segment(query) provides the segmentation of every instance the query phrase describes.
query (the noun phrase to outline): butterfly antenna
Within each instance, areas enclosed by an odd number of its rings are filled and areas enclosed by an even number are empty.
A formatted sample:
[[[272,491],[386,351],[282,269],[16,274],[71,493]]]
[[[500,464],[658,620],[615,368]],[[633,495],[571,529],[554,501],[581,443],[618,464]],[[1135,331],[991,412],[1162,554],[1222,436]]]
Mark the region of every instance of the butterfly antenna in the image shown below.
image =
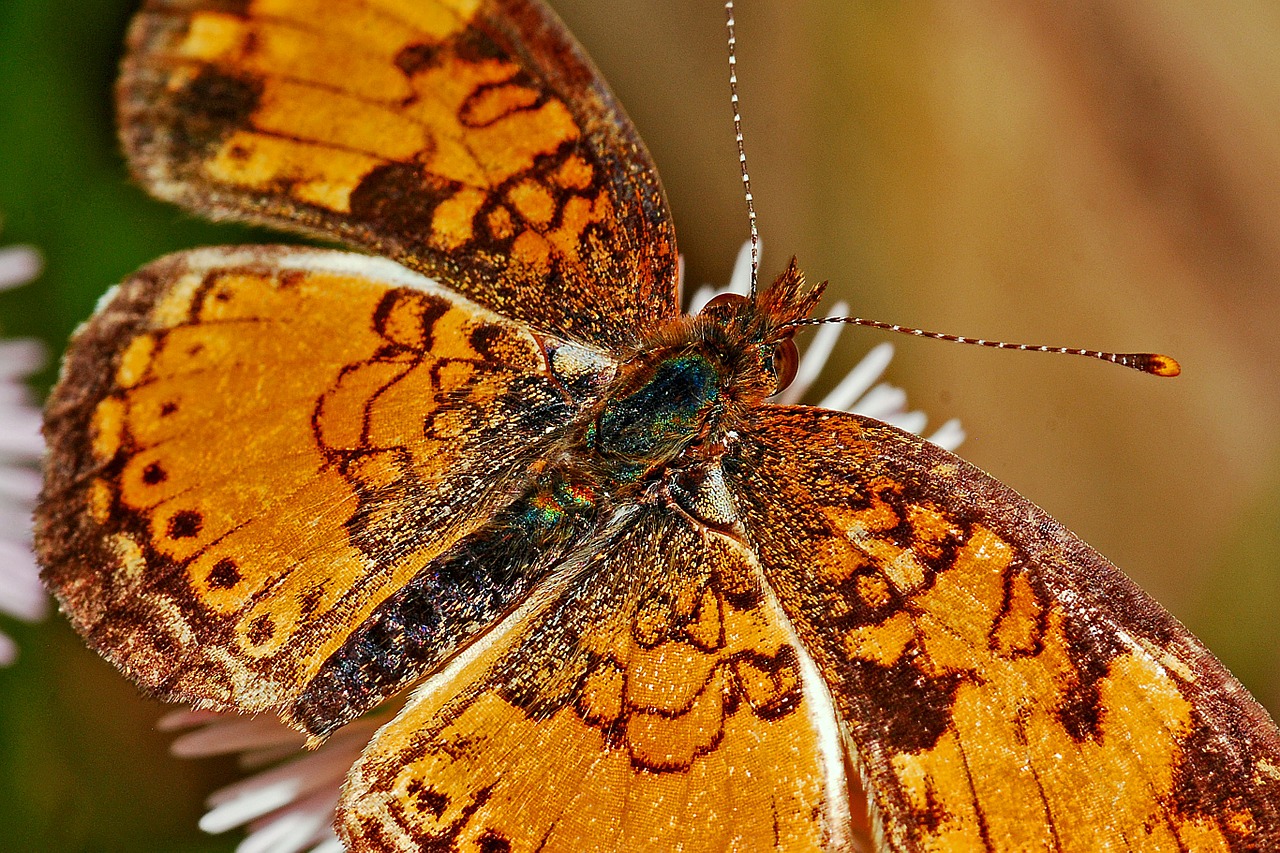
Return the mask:
[[[725,7],[727,15],[729,79],[735,136],[748,216],[751,258],[750,271],[750,296],[753,302],[756,296],[759,258],[759,239],[754,204],[746,158],[737,86],[736,65],[736,26],[733,0],[726,0]]]
[[[1181,371],[1180,364],[1170,356],[1154,353],[1116,353],[1074,348],[1033,345],[981,339],[936,332],[854,317],[804,318],[785,325],[789,327],[813,326],[829,324],[846,324],[881,329],[926,338],[999,349],[1054,353],[1080,356],[1105,361],[1152,375],[1170,377],[1179,375]]]

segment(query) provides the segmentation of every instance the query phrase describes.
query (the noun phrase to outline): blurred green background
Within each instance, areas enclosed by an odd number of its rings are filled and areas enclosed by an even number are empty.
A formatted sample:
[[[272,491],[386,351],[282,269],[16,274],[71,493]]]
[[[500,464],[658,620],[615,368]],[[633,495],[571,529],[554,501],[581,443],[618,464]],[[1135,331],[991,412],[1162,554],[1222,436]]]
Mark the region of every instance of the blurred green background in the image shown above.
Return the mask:
[[[1280,334],[1280,7],[1271,0],[928,3],[742,0],[739,39],[745,130],[769,273],[792,255],[863,316],[975,336],[1106,349],[1167,351],[1183,361],[1184,377],[1163,381],[1081,361],[901,340],[890,377],[938,422],[957,415],[971,434],[961,453],[1033,499],[1105,553],[1201,636],[1272,710],[1280,709]],[[57,353],[104,289],[164,252],[204,244],[275,240],[265,232],[207,224],[149,199],[129,183],[113,136],[111,86],[132,1],[0,0],[0,244],[31,243],[43,250],[48,268],[38,283],[0,296],[0,330],[40,337]],[[4,623],[23,648],[18,664],[0,673],[0,836],[6,849],[66,851],[229,850],[237,839],[204,837],[194,828],[204,794],[236,775],[231,764],[173,760],[153,724],[162,711],[89,653],[55,616],[39,626]],[[746,231],[729,118],[721,3],[678,0],[562,0],[554,3],[626,104],[661,168],[692,282],[724,281]],[[851,366],[880,334],[851,330],[835,356],[837,366]],[[52,366],[37,378],[42,392],[55,375]]]

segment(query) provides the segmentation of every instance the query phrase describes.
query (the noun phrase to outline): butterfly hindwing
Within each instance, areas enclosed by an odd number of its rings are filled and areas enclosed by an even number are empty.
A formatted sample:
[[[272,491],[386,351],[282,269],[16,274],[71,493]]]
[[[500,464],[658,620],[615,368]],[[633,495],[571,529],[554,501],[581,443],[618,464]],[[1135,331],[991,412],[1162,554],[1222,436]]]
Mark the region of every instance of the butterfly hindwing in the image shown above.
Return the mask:
[[[919,438],[869,419],[819,409],[763,407],[755,411],[725,472],[762,565],[797,633],[820,666],[874,795],[873,804],[890,850],[967,849],[1011,851],[1033,849],[1256,850],[1280,847],[1280,739],[1265,712],[1196,639],[1106,560],[1020,496],[966,463]]]
[[[150,0],[135,20],[118,92],[122,138],[136,177],[159,196],[205,213],[266,223],[367,247],[441,280],[493,310],[569,339],[619,346],[637,344],[639,331],[677,313],[675,237],[656,172],[635,130],[585,55],[553,13],[537,0],[235,0]]]
[[[51,463],[37,520],[46,580],[89,642],[156,694],[220,708],[287,710],[329,658],[359,659],[352,634],[375,617],[395,624],[397,594],[407,586],[437,606],[429,616],[435,633],[419,636],[418,669],[494,618],[532,584],[538,566],[516,555],[483,575],[466,558],[480,550],[498,512],[519,495],[545,438],[568,422],[578,405],[566,391],[609,361],[580,347],[561,348],[387,260],[324,250],[257,247],[198,250],[157,261],[119,287],[75,338],[46,416]],[[307,728],[319,734],[360,710],[318,694]],[[367,677],[362,698],[372,703],[414,672],[409,666],[386,683]]]
[[[842,750],[827,696],[761,582],[758,566],[740,541],[695,527],[683,516],[652,506],[638,510],[577,551],[531,603],[442,674],[431,678],[396,720],[381,729],[351,773],[339,811],[338,829],[351,851],[481,850],[531,851],[813,851],[843,849],[846,820]]]

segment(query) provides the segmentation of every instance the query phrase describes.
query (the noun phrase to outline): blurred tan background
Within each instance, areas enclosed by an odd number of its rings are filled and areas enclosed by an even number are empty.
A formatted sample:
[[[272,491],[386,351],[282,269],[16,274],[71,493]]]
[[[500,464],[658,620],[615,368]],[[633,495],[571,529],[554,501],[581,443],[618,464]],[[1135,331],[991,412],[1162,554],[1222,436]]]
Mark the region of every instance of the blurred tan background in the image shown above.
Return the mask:
[[[739,66],[747,143],[765,247],[764,274],[776,273],[791,254],[864,317],[973,336],[1104,349],[1164,351],[1183,362],[1184,376],[1165,381],[1078,359],[998,352],[899,337],[889,377],[938,423],[959,416],[970,435],[960,452],[1075,529],[1193,628],[1274,712],[1280,709],[1280,296],[1280,5],[1272,0],[1108,0],[1104,2],[854,2],[850,0],[742,0],[739,9]],[[276,239],[262,232],[201,224],[130,187],[111,134],[110,86],[132,0],[1,0],[0,10],[0,244],[31,241],[43,249],[49,266],[41,281],[0,298],[0,325],[6,334],[40,335],[56,353],[105,287],[161,253],[202,243]],[[229,850],[235,839],[203,840],[193,826],[203,792],[237,775],[231,766],[166,758],[167,737],[153,730],[161,710],[95,657],[56,618],[36,627],[4,625],[22,644],[22,657],[0,680],[0,837],[28,850]],[[722,5],[714,0],[551,0],[612,83],[654,153],[672,204],[691,283],[725,281],[746,230],[730,121]],[[850,329],[834,359],[847,368],[885,334]]]

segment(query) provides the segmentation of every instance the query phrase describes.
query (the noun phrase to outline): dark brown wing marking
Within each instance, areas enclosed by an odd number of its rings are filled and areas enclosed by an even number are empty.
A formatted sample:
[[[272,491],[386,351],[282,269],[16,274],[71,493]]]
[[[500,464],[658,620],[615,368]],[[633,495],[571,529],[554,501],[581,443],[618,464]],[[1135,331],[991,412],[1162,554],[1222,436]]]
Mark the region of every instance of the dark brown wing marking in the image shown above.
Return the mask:
[[[638,135],[583,52],[549,9],[536,0],[398,0],[323,2],[319,0],[151,0],[134,22],[119,89],[121,134],[134,172],[155,194],[204,213],[267,223],[364,246],[437,278],[491,309],[558,336],[615,347],[634,345],[655,322],[676,315],[676,241],[658,178]]]

